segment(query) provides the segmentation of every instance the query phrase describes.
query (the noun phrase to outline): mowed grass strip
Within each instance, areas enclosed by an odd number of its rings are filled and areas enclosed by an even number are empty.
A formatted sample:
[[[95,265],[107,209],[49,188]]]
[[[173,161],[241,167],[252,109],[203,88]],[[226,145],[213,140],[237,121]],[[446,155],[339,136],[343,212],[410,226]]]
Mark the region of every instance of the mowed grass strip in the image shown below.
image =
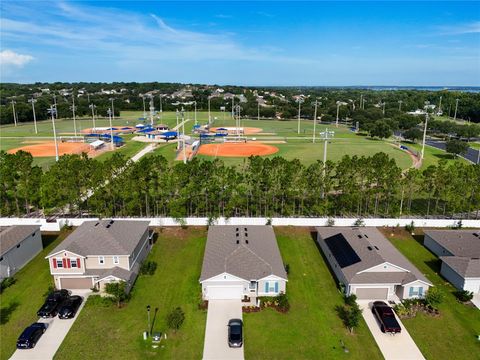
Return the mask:
[[[44,301],[44,295],[53,284],[52,276],[50,275],[48,263],[44,257],[70,233],[69,231],[63,231],[59,234],[42,234],[42,240],[44,244],[44,249],[33,259],[20,270],[14,277],[17,280],[15,284],[5,290],[0,296],[0,359],[7,359],[12,355],[16,348],[16,340],[23,330],[32,323],[38,320],[36,313]]]
[[[363,319],[353,335],[349,333],[337,315],[335,307],[343,304],[342,296],[337,289],[335,281],[313,240],[309,228],[275,227],[275,232],[284,263],[290,265],[290,272],[288,276],[287,291],[291,307],[290,311],[284,314],[268,309],[255,313],[244,314],[245,334],[245,359],[366,359],[371,360],[383,358]],[[345,353],[342,347],[342,341],[348,349],[350,353]]]
[[[396,230],[392,238],[390,229],[381,229],[384,233],[398,249],[402,253],[436,286],[444,293],[444,301],[439,307],[441,317],[433,317],[422,314],[417,314],[416,318],[401,320],[419,348],[427,359],[480,359],[480,343],[477,338],[480,333],[480,312],[477,308],[459,303],[453,294],[455,288],[440,275],[440,260],[423,245],[423,233],[420,229],[416,230],[417,236],[413,237],[404,230]]]
[[[133,288],[131,300],[120,309],[113,305],[104,306],[88,301],[56,355],[54,359],[141,359],[152,358],[175,359],[200,359],[202,355],[206,316],[206,312],[198,309],[201,288],[198,282],[200,275],[206,238],[206,229],[191,227],[184,229],[176,227],[165,229],[160,233],[147,260],[157,261],[158,267],[153,276],[139,276]],[[155,319],[153,331],[166,331],[165,315],[179,305],[185,313],[185,321],[182,327],[176,334],[167,330],[168,338],[163,344],[163,348],[153,349],[145,344],[142,338],[142,333],[147,330],[147,304],[152,307],[151,316]],[[158,314],[154,316],[155,308],[158,308]]]

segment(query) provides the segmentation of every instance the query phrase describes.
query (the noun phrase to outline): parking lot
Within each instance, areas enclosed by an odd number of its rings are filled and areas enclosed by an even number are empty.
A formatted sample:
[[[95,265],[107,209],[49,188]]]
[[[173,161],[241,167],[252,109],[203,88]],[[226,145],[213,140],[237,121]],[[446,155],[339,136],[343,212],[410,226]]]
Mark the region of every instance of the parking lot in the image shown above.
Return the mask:
[[[399,318],[395,315],[402,329],[402,333],[393,335],[384,333],[380,330],[380,326],[376,318],[372,312],[370,305],[373,301],[357,301],[362,310],[362,314],[366,322],[368,327],[381,351],[386,360],[424,360],[424,357]]]
[[[38,322],[47,323],[48,327],[47,329],[33,349],[24,349],[16,350],[11,359],[39,360],[53,359],[53,357],[60,346],[71,327],[78,316],[92,290],[77,290],[72,292],[72,295],[77,295],[82,296],[84,300],[73,319],[60,319],[57,317],[45,319],[39,319]]]

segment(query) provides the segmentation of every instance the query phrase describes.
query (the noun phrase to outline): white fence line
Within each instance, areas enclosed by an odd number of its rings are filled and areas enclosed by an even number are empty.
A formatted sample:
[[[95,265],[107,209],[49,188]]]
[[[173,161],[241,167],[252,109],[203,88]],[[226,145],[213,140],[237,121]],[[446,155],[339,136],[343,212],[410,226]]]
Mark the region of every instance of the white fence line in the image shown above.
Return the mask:
[[[53,222],[49,222],[45,219],[29,218],[0,218],[0,226],[25,225],[41,225],[41,231],[59,231],[64,225],[75,226],[79,226],[86,221],[98,221],[98,218],[58,218]],[[398,226],[403,227],[412,223],[417,227],[432,227],[437,228],[451,227],[457,225],[460,219],[414,219],[376,218],[374,219],[363,219],[363,225],[375,227],[388,226]],[[271,225],[276,226],[326,226],[333,221],[333,226],[354,226],[358,219],[354,218],[271,218]],[[194,226],[204,226],[208,225],[208,218],[186,218],[179,220],[172,218],[114,218],[114,220],[124,220],[149,221],[151,226],[179,226],[183,225]],[[213,224],[218,225],[265,225],[270,219],[256,217],[252,218],[244,217],[239,218],[219,218],[214,220]],[[469,220],[461,219],[462,226],[470,228],[480,228],[480,220]]]

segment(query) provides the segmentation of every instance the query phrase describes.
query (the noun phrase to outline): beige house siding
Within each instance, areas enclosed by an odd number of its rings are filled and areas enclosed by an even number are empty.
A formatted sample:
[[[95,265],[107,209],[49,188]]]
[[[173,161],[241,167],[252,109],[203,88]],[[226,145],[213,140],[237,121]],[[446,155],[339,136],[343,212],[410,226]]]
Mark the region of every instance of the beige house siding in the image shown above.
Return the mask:
[[[419,281],[416,281],[411,283],[404,286],[402,286],[403,292],[402,296],[400,298],[402,299],[417,298],[421,296],[417,295],[410,296],[410,288],[414,287],[415,288],[421,287],[423,288],[423,292],[421,297],[424,297],[426,293],[430,286],[424,283]]]
[[[426,234],[424,237],[424,246],[426,247],[432,252],[439,257],[442,256],[452,256],[453,254],[451,253],[446,249],[435,241],[428,235]]]
[[[276,296],[281,293],[285,293],[286,291],[286,281],[282,279],[277,279],[279,280],[273,279],[269,279],[271,280],[262,280],[258,281],[258,296]],[[265,286],[266,282],[269,282],[269,285],[274,282],[278,282],[278,293],[272,292],[265,292]]]
[[[49,263],[50,269],[51,274],[83,274],[85,271],[85,262],[83,258],[76,254],[67,251],[63,251],[63,252],[56,254],[52,256],[48,259]],[[80,259],[80,268],[75,268],[71,267],[69,268],[63,267],[59,267],[55,268],[53,264],[53,260],[62,260],[62,264],[64,259],[70,259],[70,262],[75,259]]]
[[[129,259],[127,255],[118,256],[119,260],[119,264],[114,264],[114,256],[108,255],[103,256],[104,260],[104,264],[100,264],[99,259],[102,256],[93,255],[89,255],[85,260],[85,264],[87,269],[109,269],[115,267],[125,268],[123,269],[129,270]]]
[[[0,263],[0,277],[1,279],[12,276],[37,255],[43,248],[40,230],[37,230],[26,238],[16,246],[4,254]]]

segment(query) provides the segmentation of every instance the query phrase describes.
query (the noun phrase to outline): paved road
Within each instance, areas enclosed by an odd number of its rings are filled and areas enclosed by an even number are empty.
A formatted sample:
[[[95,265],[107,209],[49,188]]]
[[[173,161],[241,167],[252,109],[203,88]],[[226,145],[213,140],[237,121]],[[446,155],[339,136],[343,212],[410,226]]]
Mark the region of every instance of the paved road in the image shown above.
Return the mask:
[[[475,164],[479,163],[479,156],[480,150],[472,149],[474,148],[469,148],[467,153],[463,156],[460,156],[466,159]],[[426,140],[426,145],[428,145],[444,151],[446,151],[446,144],[444,141],[436,140]]]
[[[425,360],[425,359],[408,332],[397,316],[397,319],[402,329],[402,333],[394,335],[381,333],[380,327],[375,317],[372,312],[368,301],[357,301],[362,310],[362,314],[373,336],[383,355],[386,360]]]
[[[227,327],[229,319],[242,319],[242,305],[240,300],[209,300],[204,347],[203,360],[224,360],[235,359],[244,360],[244,353],[243,346],[240,348],[230,348],[228,345],[228,331]]]
[[[59,319],[58,317],[47,319],[39,319],[38,322],[47,323],[48,327],[46,331],[33,349],[26,349],[16,350],[10,359],[13,360],[45,360],[52,359],[78,316],[91,292],[90,290],[77,290],[72,292],[72,295],[78,295],[83,296],[84,300],[74,319]]]

